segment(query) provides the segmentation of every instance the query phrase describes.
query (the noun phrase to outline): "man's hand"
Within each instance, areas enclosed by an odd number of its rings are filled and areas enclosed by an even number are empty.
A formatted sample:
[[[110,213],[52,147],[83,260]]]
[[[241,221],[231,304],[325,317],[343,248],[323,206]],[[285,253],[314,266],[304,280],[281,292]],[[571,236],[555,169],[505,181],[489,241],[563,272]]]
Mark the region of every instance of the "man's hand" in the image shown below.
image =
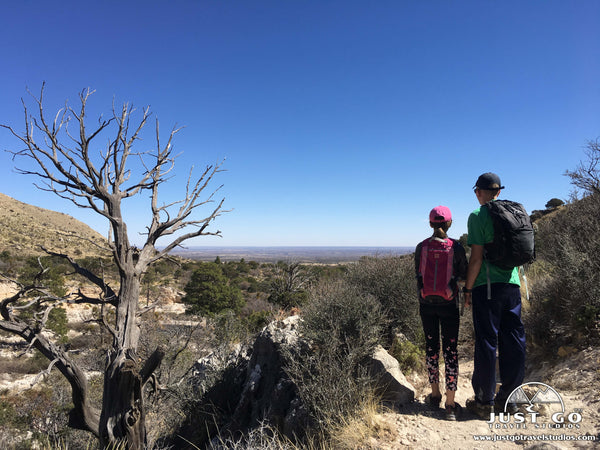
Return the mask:
[[[464,293],[465,302],[464,303],[465,308],[470,308],[471,306],[472,293],[468,292],[469,293]]]

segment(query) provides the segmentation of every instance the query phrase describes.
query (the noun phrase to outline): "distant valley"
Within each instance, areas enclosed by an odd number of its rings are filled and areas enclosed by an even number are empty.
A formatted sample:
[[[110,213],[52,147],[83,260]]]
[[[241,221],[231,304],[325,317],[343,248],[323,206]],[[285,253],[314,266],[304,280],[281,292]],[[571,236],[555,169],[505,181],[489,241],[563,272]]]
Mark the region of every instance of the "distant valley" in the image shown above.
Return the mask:
[[[250,247],[237,246],[235,247],[191,247],[174,251],[171,253],[178,256],[197,260],[210,261],[215,260],[217,256],[223,261],[238,261],[242,258],[249,261],[264,262],[272,262],[293,260],[298,262],[332,264],[356,261],[365,256],[395,256],[414,252],[414,247],[378,247],[302,246],[287,247],[283,246],[263,247]]]
[[[74,257],[109,255],[106,251],[108,247],[105,238],[85,224],[66,214],[29,205],[0,193],[0,226],[3,232],[0,238],[0,252],[6,251],[10,253],[29,256],[43,254],[42,246],[54,251],[67,253]],[[414,247],[340,246],[267,246],[263,247],[251,246],[193,246],[185,248],[179,248],[171,252],[174,256],[204,261],[213,261],[218,257],[223,261],[238,261],[242,259],[264,263],[282,261],[296,261],[306,263],[333,264],[357,261],[364,256],[395,256],[414,252]]]

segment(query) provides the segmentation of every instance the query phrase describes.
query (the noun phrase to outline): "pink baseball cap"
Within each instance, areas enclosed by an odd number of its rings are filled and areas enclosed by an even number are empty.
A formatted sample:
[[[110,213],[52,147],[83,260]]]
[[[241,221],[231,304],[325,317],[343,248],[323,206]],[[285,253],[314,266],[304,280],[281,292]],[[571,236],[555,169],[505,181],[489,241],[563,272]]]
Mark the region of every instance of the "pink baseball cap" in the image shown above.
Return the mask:
[[[429,217],[430,222],[438,223],[442,223],[447,222],[452,220],[451,212],[449,208],[445,206],[437,206],[431,210]]]

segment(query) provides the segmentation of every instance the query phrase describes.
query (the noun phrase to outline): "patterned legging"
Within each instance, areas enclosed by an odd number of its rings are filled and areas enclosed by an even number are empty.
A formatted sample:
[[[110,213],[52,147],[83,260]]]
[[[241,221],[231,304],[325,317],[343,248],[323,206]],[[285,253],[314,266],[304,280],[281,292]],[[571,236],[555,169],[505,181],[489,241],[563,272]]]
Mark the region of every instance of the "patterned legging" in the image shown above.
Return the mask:
[[[456,391],[458,375],[458,360],[457,345],[460,319],[458,309],[453,301],[448,304],[438,305],[420,304],[420,313],[422,321],[426,344],[426,364],[430,383],[439,383],[439,361],[440,339],[440,325],[441,327],[441,334],[442,348],[445,365],[445,374],[446,390]]]

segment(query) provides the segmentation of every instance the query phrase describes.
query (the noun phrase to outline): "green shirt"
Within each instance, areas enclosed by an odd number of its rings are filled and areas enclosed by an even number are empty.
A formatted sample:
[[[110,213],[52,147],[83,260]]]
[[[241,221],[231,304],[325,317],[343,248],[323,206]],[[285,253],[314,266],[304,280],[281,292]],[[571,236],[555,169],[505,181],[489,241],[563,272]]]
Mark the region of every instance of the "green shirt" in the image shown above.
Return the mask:
[[[468,219],[468,244],[484,245],[493,241],[494,235],[493,224],[487,207],[480,207],[471,213]],[[491,283],[508,283],[515,284],[520,286],[518,268],[508,269],[502,269],[495,265],[487,262],[484,257],[480,271],[476,279],[473,287],[487,284],[487,271],[489,265],[489,277]]]

